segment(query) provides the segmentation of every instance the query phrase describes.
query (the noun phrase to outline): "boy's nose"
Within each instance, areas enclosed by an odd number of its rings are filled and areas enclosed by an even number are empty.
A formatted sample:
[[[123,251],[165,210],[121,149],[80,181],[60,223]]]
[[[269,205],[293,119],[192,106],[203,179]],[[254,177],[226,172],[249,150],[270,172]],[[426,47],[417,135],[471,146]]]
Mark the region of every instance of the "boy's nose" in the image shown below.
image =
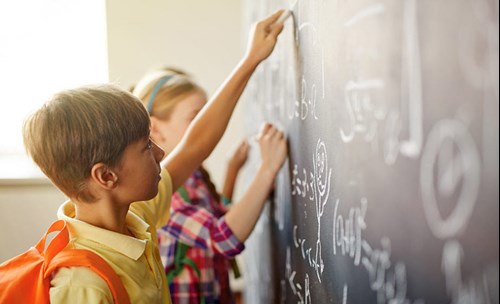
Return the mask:
[[[165,155],[165,151],[159,146],[155,143],[153,143],[154,147],[154,153],[157,160],[159,162],[163,159]]]

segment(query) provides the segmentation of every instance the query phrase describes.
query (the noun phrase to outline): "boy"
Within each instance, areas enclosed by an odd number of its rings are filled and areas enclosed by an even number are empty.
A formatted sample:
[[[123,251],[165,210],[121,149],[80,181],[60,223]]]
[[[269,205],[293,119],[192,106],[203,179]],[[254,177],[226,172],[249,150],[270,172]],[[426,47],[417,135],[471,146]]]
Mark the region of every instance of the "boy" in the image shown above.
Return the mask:
[[[158,249],[155,229],[166,224],[171,195],[210,154],[222,136],[238,99],[258,64],[271,54],[283,25],[277,22],[282,10],[254,25],[247,53],[237,67],[213,98],[195,119],[181,142],[159,166],[165,153],[149,138],[150,126],[149,115],[138,99],[125,91],[108,85],[82,88],[61,92],[25,121],[23,135],[27,151],[42,170],[70,199],[59,208],[58,217],[67,222],[71,235],[70,248],[84,248],[95,252],[107,261],[121,279],[129,295],[131,303],[170,303],[170,297]],[[84,267],[61,268],[52,279],[50,293],[51,303],[112,303],[112,296],[107,285],[98,275]]]

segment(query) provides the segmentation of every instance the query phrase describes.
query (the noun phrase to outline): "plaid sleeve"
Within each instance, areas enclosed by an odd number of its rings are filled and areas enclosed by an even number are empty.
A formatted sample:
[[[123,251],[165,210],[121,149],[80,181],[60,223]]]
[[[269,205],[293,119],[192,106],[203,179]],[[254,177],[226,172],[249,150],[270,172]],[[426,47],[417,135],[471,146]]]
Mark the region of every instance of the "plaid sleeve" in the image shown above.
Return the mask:
[[[193,205],[186,203],[177,195],[172,197],[173,207],[175,206],[171,212],[169,222],[163,229],[168,232],[180,241],[192,247],[202,248],[230,258],[240,253],[245,249],[244,244],[237,239],[230,228],[227,224],[224,217],[218,218],[213,215],[205,209],[199,206]]]

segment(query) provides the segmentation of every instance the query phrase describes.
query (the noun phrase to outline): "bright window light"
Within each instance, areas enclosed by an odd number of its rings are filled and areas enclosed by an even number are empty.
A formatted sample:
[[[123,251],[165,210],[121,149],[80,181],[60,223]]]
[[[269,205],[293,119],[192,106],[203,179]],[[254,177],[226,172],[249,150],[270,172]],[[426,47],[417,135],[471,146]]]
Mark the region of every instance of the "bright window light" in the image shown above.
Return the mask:
[[[1,93],[0,100],[2,108],[0,112],[0,179],[7,179],[33,177],[40,175],[34,164],[27,158],[22,141],[22,125],[26,116],[44,103],[50,95],[58,91],[87,84],[108,82],[108,72],[105,0],[16,0],[14,1],[0,1],[0,73]]]

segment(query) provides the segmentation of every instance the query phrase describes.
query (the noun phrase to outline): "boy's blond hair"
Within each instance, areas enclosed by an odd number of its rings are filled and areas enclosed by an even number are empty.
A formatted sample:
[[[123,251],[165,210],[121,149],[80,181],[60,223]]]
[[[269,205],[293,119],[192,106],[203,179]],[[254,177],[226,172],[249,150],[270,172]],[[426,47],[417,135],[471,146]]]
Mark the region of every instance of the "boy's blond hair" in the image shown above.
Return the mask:
[[[75,197],[83,201],[91,202],[96,199],[87,187],[87,180],[90,175],[92,166],[101,162],[111,167],[119,166],[122,154],[125,149],[130,143],[149,136],[150,122],[148,113],[139,100],[131,94],[113,85],[97,85],[63,91],[55,95],[38,110],[26,119],[23,128],[23,137],[25,146],[28,153],[42,170],[52,181],[55,185],[69,197]]]
[[[151,95],[156,85],[164,78],[171,77],[165,84],[163,84],[155,96],[154,100],[152,101],[150,115],[158,118],[162,120],[168,120],[173,110],[177,104],[187,96],[191,94],[196,93],[206,96],[205,91],[194,81],[190,75],[179,69],[170,67],[166,67],[161,69],[151,71],[142,78],[133,89],[133,94],[138,97],[147,109],[151,99]]]

